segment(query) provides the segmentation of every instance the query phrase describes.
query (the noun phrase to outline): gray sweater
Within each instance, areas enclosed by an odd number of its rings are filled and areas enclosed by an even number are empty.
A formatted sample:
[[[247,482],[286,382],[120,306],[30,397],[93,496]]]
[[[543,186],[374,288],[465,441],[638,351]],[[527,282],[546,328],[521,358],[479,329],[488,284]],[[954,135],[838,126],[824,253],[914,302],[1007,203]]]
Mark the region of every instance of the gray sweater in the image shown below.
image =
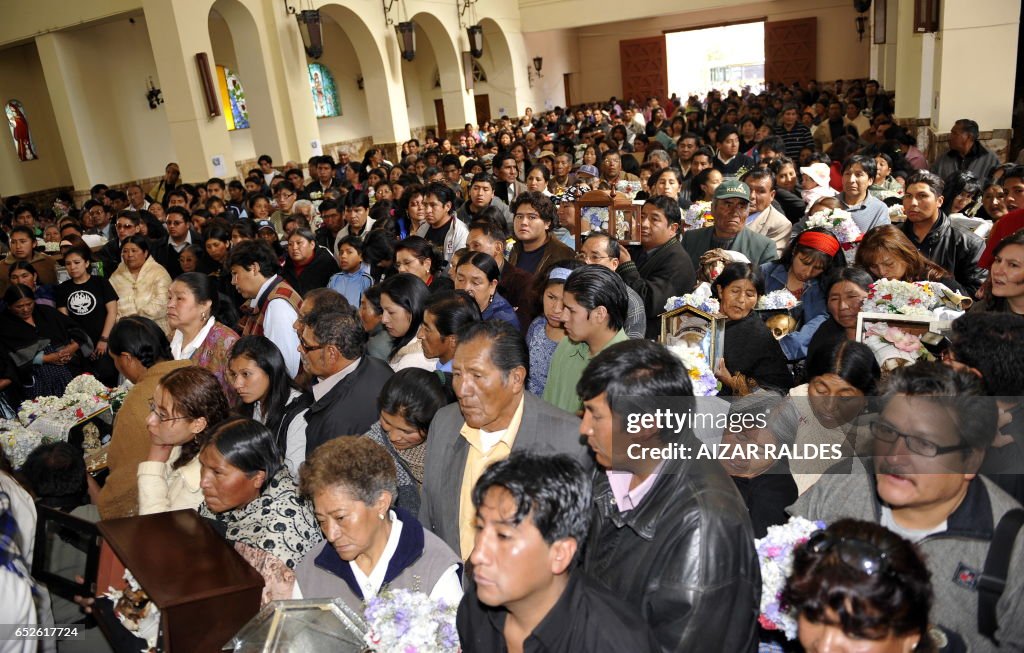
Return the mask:
[[[959,633],[967,643],[972,653],[1024,650],[1024,536],[1018,536],[1011,559],[1006,587],[997,605],[998,628],[995,634],[1000,646],[978,633],[978,606],[977,579],[982,572],[995,526],[1005,512],[1019,506],[1012,498],[984,477],[978,476],[971,481],[966,497],[948,518],[946,531],[925,537],[917,544],[931,573],[935,598],[931,618],[932,622]],[[791,514],[828,523],[847,517],[880,524],[881,505],[876,492],[874,475],[858,461],[854,461],[854,468],[848,473],[826,474],[786,510]]]

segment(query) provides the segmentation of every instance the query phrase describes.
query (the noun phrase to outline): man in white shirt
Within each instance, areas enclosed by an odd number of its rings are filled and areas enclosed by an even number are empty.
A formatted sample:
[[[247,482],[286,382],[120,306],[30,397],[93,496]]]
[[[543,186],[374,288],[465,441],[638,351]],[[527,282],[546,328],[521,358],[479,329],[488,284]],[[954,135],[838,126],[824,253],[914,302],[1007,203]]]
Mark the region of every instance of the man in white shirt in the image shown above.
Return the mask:
[[[132,184],[127,187],[126,191],[129,204],[129,208],[134,211],[148,210],[150,203],[146,198],[143,190],[139,184]]]
[[[290,376],[295,377],[299,370],[298,336],[293,328],[301,301],[301,295],[281,277],[277,273],[279,268],[276,255],[264,241],[242,241],[233,248],[228,261],[232,283],[243,297],[249,300],[243,308],[244,315],[240,322],[241,336],[264,335],[274,343],[282,353]]]

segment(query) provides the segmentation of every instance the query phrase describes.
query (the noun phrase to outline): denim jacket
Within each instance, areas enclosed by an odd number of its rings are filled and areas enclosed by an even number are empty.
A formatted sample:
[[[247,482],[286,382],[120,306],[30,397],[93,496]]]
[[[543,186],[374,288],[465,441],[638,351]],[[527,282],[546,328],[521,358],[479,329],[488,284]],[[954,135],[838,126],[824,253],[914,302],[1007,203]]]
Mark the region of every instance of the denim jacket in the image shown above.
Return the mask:
[[[779,342],[789,361],[806,358],[808,345],[816,330],[828,319],[827,302],[819,277],[808,281],[801,297],[802,307],[801,325],[799,329],[783,337]],[[766,293],[786,288],[788,270],[778,261],[762,265],[761,270],[764,276]]]

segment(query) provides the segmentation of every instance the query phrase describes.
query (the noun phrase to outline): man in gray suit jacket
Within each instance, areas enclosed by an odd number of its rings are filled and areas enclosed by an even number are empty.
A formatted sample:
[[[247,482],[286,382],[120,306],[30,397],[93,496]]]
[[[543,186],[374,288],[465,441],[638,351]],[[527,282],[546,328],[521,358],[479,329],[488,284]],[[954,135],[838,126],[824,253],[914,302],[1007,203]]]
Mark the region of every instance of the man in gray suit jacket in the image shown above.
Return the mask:
[[[477,479],[489,463],[506,458],[512,451],[529,450],[540,453],[566,453],[580,461],[589,472],[594,466],[588,447],[580,439],[578,418],[554,407],[525,391],[529,354],[524,340],[516,329],[501,320],[471,324],[461,332],[453,363],[453,383],[458,402],[439,410],[430,426],[427,441],[420,520],[424,526],[442,539],[466,560],[472,550],[474,509],[471,500],[471,491]]]
[[[746,222],[750,209],[750,189],[745,183],[732,179],[727,179],[716,189],[711,207],[715,222],[713,226],[685,232],[682,239],[682,246],[689,255],[696,269],[699,265],[701,256],[708,250],[717,248],[741,252],[756,266],[772,261],[777,258],[776,245],[772,240],[747,228]]]
[[[780,211],[774,208],[773,203],[776,193],[774,176],[769,170],[756,169],[747,173],[742,177],[742,181],[747,184],[751,191],[751,214],[746,228],[754,232],[765,236],[775,242],[777,257],[781,257],[784,250],[790,241],[793,228],[793,223]]]

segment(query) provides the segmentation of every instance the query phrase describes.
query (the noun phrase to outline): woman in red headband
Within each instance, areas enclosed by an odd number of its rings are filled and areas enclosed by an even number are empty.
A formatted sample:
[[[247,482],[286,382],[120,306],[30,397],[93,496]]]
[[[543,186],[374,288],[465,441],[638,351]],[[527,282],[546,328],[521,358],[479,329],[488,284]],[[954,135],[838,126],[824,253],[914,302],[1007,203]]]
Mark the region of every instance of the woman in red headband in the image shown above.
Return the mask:
[[[826,229],[814,228],[802,232],[790,242],[779,260],[762,266],[766,293],[786,289],[801,301],[798,329],[782,338],[780,343],[789,360],[798,360],[806,357],[807,345],[816,330],[827,318],[827,303],[820,281],[833,269],[846,266],[846,260],[837,238]]]

